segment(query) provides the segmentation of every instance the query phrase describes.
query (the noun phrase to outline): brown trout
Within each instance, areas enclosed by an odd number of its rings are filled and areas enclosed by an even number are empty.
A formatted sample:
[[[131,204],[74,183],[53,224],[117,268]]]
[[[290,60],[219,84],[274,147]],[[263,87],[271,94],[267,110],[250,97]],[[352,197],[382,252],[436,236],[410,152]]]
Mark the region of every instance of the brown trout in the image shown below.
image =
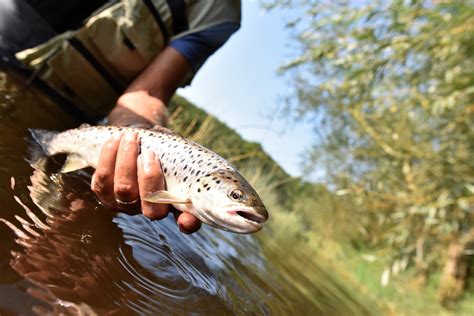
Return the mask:
[[[236,233],[252,233],[258,231],[262,228],[262,223],[268,219],[268,213],[262,201],[254,189],[229,162],[212,151],[165,128],[159,127],[148,129],[108,126],[87,126],[60,132],[41,130],[30,130],[34,139],[38,142],[47,155],[51,156],[62,153],[68,156],[62,172],[68,172],[88,167],[96,168],[103,145],[116,133],[130,131],[139,135],[141,149],[151,149],[160,159],[166,185],[166,190],[158,191],[147,196],[145,200],[156,203],[171,204],[180,211],[191,213],[204,223],[217,228]]]

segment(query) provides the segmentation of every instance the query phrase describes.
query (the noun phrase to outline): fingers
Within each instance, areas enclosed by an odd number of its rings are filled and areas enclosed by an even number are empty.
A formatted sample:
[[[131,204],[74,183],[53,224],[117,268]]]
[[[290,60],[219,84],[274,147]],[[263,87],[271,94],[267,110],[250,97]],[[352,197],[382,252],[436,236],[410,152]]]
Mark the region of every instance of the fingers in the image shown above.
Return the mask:
[[[113,182],[114,182],[113,188],[115,195],[115,199],[125,202],[131,202],[136,201],[139,197],[139,191],[137,179],[137,160],[139,152],[139,142],[137,134],[128,132],[121,139],[116,159]]]
[[[142,197],[159,190],[163,190],[166,189],[164,177],[158,157],[157,158],[151,150],[146,150],[139,156],[138,163],[138,180],[140,195]],[[180,230],[182,233],[190,234],[200,229],[201,223],[196,217],[188,213],[180,213],[176,210],[175,216]],[[142,200],[142,211],[145,216],[154,219],[161,219],[167,216],[170,209],[170,205],[153,203]]]
[[[165,182],[160,163],[158,159],[151,150],[146,150],[139,156],[138,163],[138,181],[140,197],[144,197],[147,195],[156,191],[165,189]],[[169,209],[169,205],[153,203],[142,200],[141,205],[143,214],[152,219],[161,219],[167,216]]]
[[[140,142],[137,135],[133,133],[128,133],[124,135],[121,133],[116,135],[105,144],[101,152],[96,170],[92,178],[91,187],[96,194],[100,201],[110,207],[119,208],[125,211],[135,211],[136,204],[130,205],[119,203],[116,201],[128,202],[132,202],[153,192],[166,189],[165,181],[159,160],[152,151],[146,150],[139,155]],[[145,201],[141,201],[142,212],[146,216],[152,219],[161,219],[167,216],[171,205],[153,203]],[[188,213],[175,214],[177,223],[181,232],[190,234],[198,230],[202,223],[194,216]]]
[[[175,217],[180,231],[186,234],[191,234],[199,230],[201,226],[201,222],[194,215],[185,212],[179,213],[179,211],[175,211]]]
[[[92,191],[96,194],[100,201],[101,201],[109,206],[115,206],[115,196],[113,191],[114,185],[114,177],[117,153],[122,135],[121,133],[116,135],[105,144],[101,152],[96,170],[92,177],[91,186]]]
[[[137,177],[137,161],[139,146],[138,136],[133,133],[128,133],[124,135],[118,132],[113,138],[106,142],[101,152],[96,170],[92,178],[91,185],[91,189],[94,191],[101,202],[110,207],[118,208],[132,213],[136,210],[136,204],[127,205],[126,202],[132,202],[139,199],[139,193]],[[123,201],[124,203],[117,203],[117,201]]]

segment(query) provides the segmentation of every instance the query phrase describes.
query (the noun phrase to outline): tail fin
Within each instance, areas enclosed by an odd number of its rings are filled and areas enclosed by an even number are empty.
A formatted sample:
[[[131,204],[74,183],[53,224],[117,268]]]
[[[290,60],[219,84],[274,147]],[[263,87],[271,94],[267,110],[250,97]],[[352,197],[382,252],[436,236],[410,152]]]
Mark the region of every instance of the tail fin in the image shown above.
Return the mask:
[[[50,145],[51,142],[58,133],[59,132],[45,130],[41,129],[28,129],[31,134],[33,138],[41,147],[45,153],[49,156],[51,156],[55,154],[55,153],[50,150],[52,149]]]

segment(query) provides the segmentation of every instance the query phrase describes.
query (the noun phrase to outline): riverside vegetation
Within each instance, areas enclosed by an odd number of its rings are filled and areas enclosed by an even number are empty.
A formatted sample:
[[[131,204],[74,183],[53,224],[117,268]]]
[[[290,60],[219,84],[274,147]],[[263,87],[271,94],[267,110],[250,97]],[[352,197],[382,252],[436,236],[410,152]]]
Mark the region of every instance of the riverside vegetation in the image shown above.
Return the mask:
[[[465,312],[474,312],[472,294],[469,285],[474,265],[474,147],[474,2],[465,0],[445,1],[418,0],[410,1],[335,1],[275,0],[264,1],[267,8],[289,12],[288,26],[295,37],[294,57],[279,69],[293,83],[294,93],[288,97],[288,112],[302,118],[311,118],[315,128],[313,149],[307,153],[305,161],[308,169],[325,170],[324,180],[341,201],[348,203],[347,212],[352,218],[345,230],[356,250],[368,253],[367,260],[375,260],[380,267],[378,274],[387,294],[402,281],[406,299],[397,300],[399,305],[408,300],[412,309],[419,305],[429,312],[441,305],[449,311],[465,304]],[[428,300],[413,297],[418,292]]]
[[[288,262],[288,266],[299,266],[306,271],[308,279],[301,283],[316,295],[315,287],[325,287],[312,275],[320,275],[320,265],[334,272],[333,278],[339,277],[340,281],[361,294],[360,301],[370,300],[372,312],[406,315],[433,313],[440,314],[467,314],[474,309],[474,293],[468,291],[461,302],[446,309],[438,303],[436,287],[441,274],[435,272],[425,284],[421,285],[418,280],[416,267],[412,265],[405,266],[406,272],[398,275],[386,286],[381,281],[387,260],[387,253],[376,252],[359,238],[360,232],[354,230],[359,221],[352,197],[335,193],[322,184],[309,182],[299,178],[290,177],[273,159],[264,152],[259,144],[243,140],[235,131],[178,95],[172,101],[170,107],[171,114],[170,128],[212,149],[234,164],[254,186],[260,194],[270,213],[270,219],[265,228],[270,230],[270,234],[256,234],[261,243],[271,244],[274,262]],[[329,291],[341,295],[341,289],[333,289]],[[302,260],[297,265],[293,260]],[[315,274],[313,269],[319,269]]]

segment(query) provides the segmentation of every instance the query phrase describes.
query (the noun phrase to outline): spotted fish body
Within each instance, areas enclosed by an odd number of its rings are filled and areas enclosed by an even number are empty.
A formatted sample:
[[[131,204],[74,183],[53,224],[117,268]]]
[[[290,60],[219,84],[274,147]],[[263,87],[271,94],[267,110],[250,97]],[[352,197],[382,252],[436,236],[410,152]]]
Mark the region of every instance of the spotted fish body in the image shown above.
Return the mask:
[[[158,127],[149,130],[129,127],[99,126],[93,127],[89,126],[65,131],[61,133],[41,130],[31,130],[32,135],[50,157],[60,153],[67,154],[82,162],[81,167],[97,167],[100,153],[105,143],[114,135],[120,132],[134,132],[139,136],[141,149],[147,149],[153,151],[160,159],[161,165],[165,179],[167,195],[179,200],[185,200],[190,202],[184,203],[170,203],[179,210],[193,214],[205,223],[218,228],[238,233],[251,233],[261,229],[261,223],[267,220],[268,214],[263,203],[256,192],[252,187],[229,162],[210,150],[165,128]],[[164,204],[163,199],[152,197],[148,201]]]

